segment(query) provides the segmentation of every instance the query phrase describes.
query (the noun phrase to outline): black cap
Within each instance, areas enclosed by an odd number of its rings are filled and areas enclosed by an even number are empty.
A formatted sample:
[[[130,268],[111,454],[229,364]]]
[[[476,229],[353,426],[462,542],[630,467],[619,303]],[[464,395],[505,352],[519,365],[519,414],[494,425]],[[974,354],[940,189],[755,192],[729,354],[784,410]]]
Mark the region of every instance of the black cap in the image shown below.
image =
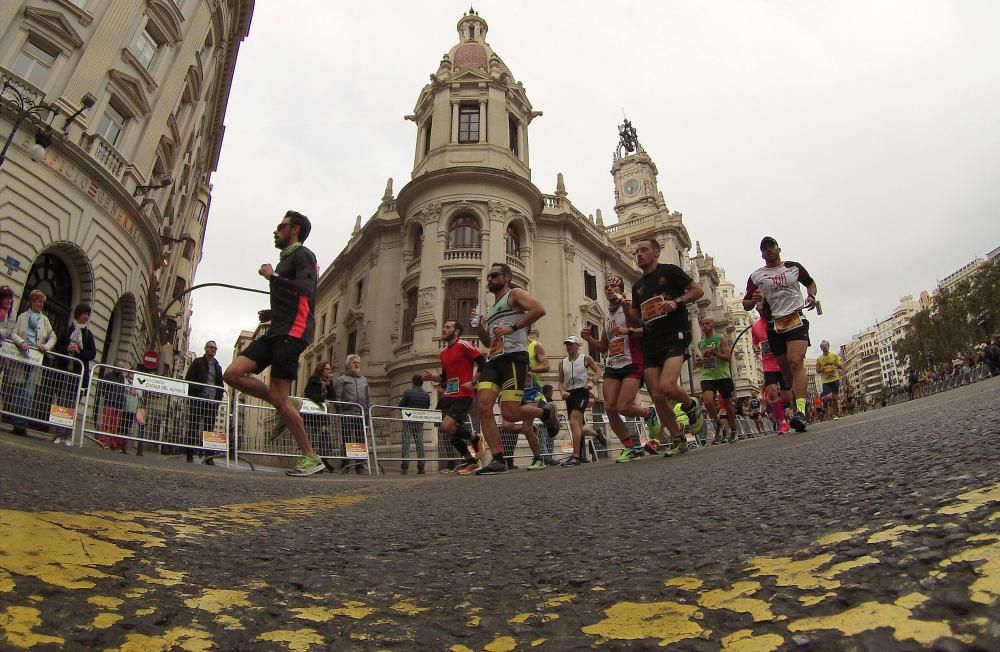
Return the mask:
[[[778,246],[777,241],[773,237],[769,236],[765,236],[760,243],[760,249],[763,249],[767,245],[771,245]]]

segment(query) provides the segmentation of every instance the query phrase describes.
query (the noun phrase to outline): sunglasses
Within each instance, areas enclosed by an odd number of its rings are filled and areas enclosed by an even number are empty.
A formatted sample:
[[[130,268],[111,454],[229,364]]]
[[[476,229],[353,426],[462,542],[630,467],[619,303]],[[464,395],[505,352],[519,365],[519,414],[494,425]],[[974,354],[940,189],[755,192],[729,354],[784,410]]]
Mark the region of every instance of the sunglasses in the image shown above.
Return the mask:
[[[287,227],[291,227],[293,225],[290,223],[280,223],[276,228],[276,230],[280,231]]]
[[[486,278],[492,278],[499,277],[503,276],[503,273],[499,272],[491,272],[487,274]]]

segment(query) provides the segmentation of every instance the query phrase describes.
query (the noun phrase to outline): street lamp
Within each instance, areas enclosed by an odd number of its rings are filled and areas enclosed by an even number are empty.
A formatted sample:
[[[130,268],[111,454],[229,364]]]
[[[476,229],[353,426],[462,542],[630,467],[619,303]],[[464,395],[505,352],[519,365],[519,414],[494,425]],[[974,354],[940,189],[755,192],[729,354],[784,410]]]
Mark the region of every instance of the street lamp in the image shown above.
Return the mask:
[[[173,182],[172,178],[168,175],[158,175],[152,179],[151,183],[147,185],[138,185],[133,193],[133,197],[145,196],[148,192],[166,187],[172,184]]]
[[[42,120],[42,112],[49,112],[49,123],[60,110],[54,105],[37,103],[29,96],[22,94],[18,87],[11,83],[10,78],[5,78],[0,93],[0,98],[4,97],[9,89],[13,95],[12,101],[16,104],[16,109],[13,126],[0,153],[0,167],[4,163],[8,149],[16,133],[23,121],[30,117]],[[29,153],[33,161],[39,161],[44,157],[45,149],[51,145],[51,127],[50,123],[36,133],[35,138],[35,145],[30,148]]]
[[[86,93],[81,100],[81,107],[75,112],[66,118],[62,131],[64,136],[68,136],[69,131],[69,127],[73,120],[81,114],[82,114],[84,110],[91,108],[96,104],[97,100],[91,93]]]

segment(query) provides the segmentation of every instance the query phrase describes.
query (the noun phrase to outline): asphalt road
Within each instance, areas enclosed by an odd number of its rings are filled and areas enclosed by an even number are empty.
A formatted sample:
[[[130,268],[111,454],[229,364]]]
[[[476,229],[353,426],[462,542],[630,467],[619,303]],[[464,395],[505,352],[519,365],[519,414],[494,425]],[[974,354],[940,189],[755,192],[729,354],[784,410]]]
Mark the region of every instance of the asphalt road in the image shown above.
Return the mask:
[[[708,650],[1000,650],[1000,380],[993,379],[924,399],[812,427],[807,434],[766,438],[695,451],[675,459],[647,458],[619,466],[607,461],[578,467],[484,477],[441,475],[382,477],[321,475],[305,479],[189,465],[151,455],[139,458],[0,434],[0,649],[109,650],[310,650],[339,649],[562,650],[586,648]]]

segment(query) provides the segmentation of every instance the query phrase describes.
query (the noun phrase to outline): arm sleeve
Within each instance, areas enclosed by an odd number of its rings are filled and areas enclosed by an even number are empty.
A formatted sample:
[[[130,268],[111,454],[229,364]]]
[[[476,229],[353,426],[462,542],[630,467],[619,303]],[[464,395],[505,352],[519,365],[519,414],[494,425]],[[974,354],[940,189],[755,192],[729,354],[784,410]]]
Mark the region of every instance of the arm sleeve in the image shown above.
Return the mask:
[[[753,280],[752,276],[748,278],[746,290],[743,300],[752,300],[752,294],[756,291],[757,287]]]
[[[675,284],[677,289],[682,293],[694,282],[693,278],[677,265],[668,264],[670,277],[673,284]]]
[[[799,283],[805,286],[812,284],[814,280],[803,266],[799,263],[786,261],[785,266],[793,266],[797,268],[799,273],[798,278]]]

